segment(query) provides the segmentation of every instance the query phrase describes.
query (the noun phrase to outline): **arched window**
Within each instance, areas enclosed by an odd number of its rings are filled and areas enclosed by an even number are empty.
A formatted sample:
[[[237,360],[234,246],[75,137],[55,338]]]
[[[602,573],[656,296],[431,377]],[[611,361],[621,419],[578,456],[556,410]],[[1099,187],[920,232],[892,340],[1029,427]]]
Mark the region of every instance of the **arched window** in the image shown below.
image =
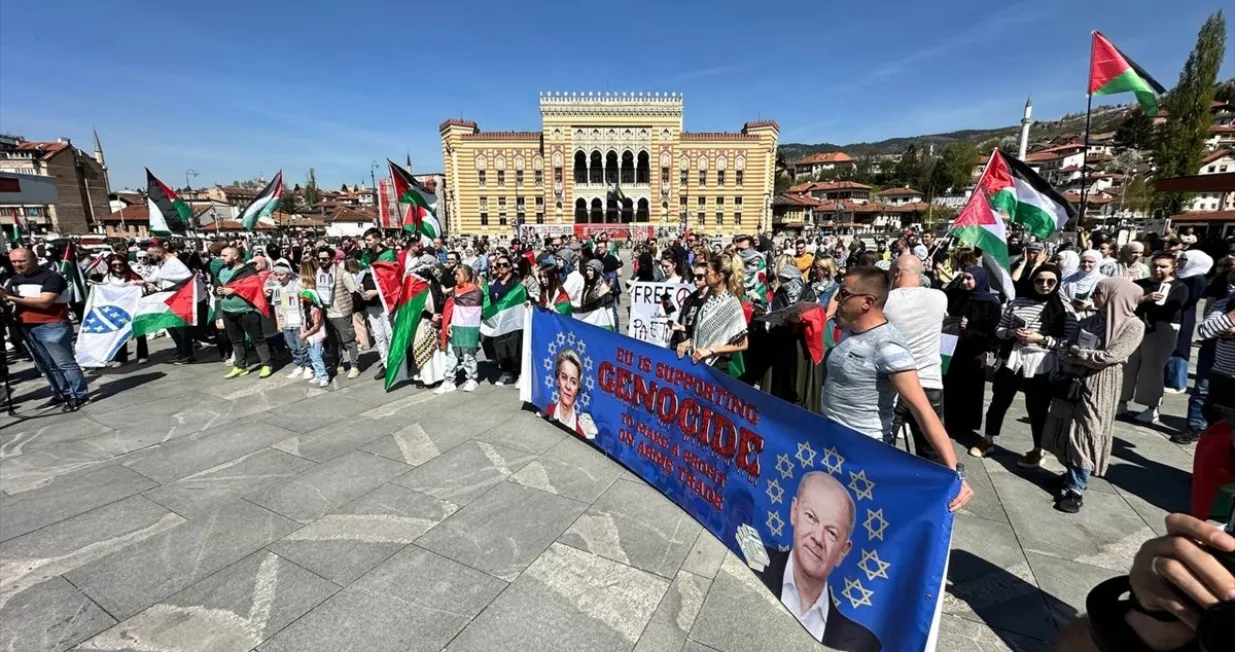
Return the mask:
[[[630,223],[634,221],[634,207],[632,199],[628,198],[623,200],[621,212],[621,223]]]
[[[618,223],[619,217],[619,208],[616,199],[609,197],[606,202],[605,223]]]
[[[589,175],[590,183],[597,184],[603,183],[603,173],[602,158],[599,151],[593,151],[590,156]]]
[[[594,198],[591,203],[591,208],[589,220],[590,223],[603,223],[602,204],[600,198]]]
[[[647,199],[641,198],[638,202],[635,217],[635,222],[645,223],[650,221],[649,212],[649,204]],[[663,208],[667,209],[667,202],[664,202]]]
[[[636,168],[636,183],[643,184],[649,183],[650,173],[650,164],[649,153],[642,151],[638,153]]]
[[[604,182],[607,184],[613,184],[618,182],[619,165],[618,160],[618,156],[615,151],[611,150],[606,154],[605,161],[605,177]]]
[[[587,183],[587,159],[586,154],[582,151],[577,151],[574,157],[573,168],[574,183]]]
[[[575,201],[575,211],[574,220],[576,224],[588,222],[587,204],[585,199],[580,198]]]
[[[631,151],[624,151],[621,158],[621,184],[632,184],[635,182],[634,157]]]

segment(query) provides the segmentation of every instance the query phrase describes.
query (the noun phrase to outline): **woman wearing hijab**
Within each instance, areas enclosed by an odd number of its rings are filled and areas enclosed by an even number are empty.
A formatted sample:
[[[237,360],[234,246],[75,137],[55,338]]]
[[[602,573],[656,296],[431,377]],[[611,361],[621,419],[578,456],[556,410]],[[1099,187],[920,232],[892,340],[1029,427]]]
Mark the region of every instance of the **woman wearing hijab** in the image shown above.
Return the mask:
[[[1080,255],[1077,271],[1070,275],[1065,276],[1061,290],[1062,297],[1070,303],[1077,315],[1078,320],[1083,319],[1093,314],[1095,310],[1091,295],[1099,281],[1103,279],[1104,275],[1100,270],[1102,256],[1097,250],[1087,250]]]
[[[1181,393],[1186,390],[1188,378],[1188,365],[1191,354],[1191,345],[1196,324],[1197,305],[1205,297],[1207,286],[1206,275],[1213,266],[1213,258],[1201,250],[1192,249],[1181,253],[1181,266],[1176,278],[1188,289],[1188,298],[1183,304],[1179,331],[1174,352],[1167,363],[1164,381],[1166,390],[1173,393]]]
[[[1057,252],[1056,257],[1056,262],[1063,277],[1065,279],[1073,275],[1079,268],[1080,258],[1076,252],[1068,249]]]
[[[778,278],[778,286],[772,300],[770,311],[752,320],[748,333],[749,349],[744,355],[744,369],[740,379],[749,384],[757,383],[762,390],[805,409],[818,413],[822,408],[821,393],[823,382],[821,367],[812,359],[807,343],[801,316],[805,311],[818,308],[814,291],[804,280],[795,264],[780,267]],[[806,304],[796,308],[794,304]]]
[[[985,439],[970,449],[970,454],[981,458],[994,446],[994,438],[1000,434],[1005,416],[1017,391],[1023,391],[1035,447],[1018,459],[1018,466],[1029,469],[1040,466],[1042,456],[1042,435],[1051,400],[1050,374],[1056,369],[1055,348],[1073,339],[1077,323],[1073,309],[1060,296],[1060,268],[1046,264],[1039,267],[1030,279],[1034,290],[1031,294],[1017,297],[1005,308],[996,331],[996,337],[1003,342],[1001,352],[1002,362],[993,379],[991,403],[986,414]]]
[[[957,343],[943,380],[946,428],[952,433],[975,432],[981,427],[985,380],[986,353],[991,350],[1001,315],[1001,305],[996,294],[991,290],[988,272],[982,266],[971,266],[962,273],[960,285],[948,291],[948,316],[960,324]]]
[[[98,283],[104,285],[122,286],[143,285],[143,278],[132,270],[125,256],[119,253],[113,253],[107,256],[107,272]],[[137,364],[146,364],[149,355],[147,336],[137,336]],[[128,363],[129,359],[127,342],[116,351],[113,361],[107,366],[118,367]]]
[[[1091,475],[1105,476],[1111,455],[1113,429],[1122,382],[1122,366],[1139,346],[1145,330],[1144,324],[1135,314],[1143,293],[1134,282],[1121,278],[1109,278],[1099,282],[1092,295],[1097,312],[1080,322],[1077,338],[1057,353],[1064,378],[1078,377],[1084,388],[1072,397],[1056,397],[1052,402],[1043,438],[1044,446],[1056,455],[1067,471],[1057,479],[1060,492],[1056,499],[1055,508],[1066,513],[1077,513],[1083,505],[1083,495]]]
[[[586,262],[584,269],[584,284],[580,301],[580,307],[574,311],[574,317],[586,323],[610,330],[616,330],[612,308],[614,297],[605,279],[604,266],[601,260],[594,258]]]

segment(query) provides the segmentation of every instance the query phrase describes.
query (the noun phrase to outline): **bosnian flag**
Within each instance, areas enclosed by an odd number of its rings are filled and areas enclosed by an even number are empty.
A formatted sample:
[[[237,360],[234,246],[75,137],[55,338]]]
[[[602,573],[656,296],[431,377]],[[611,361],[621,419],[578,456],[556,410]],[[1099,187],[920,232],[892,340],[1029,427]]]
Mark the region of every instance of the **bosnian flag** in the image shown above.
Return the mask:
[[[262,191],[241,213],[239,219],[245,229],[249,231],[254,230],[260,221],[270,225],[275,225],[271,214],[279,207],[283,190],[281,171],[279,171],[272,180]]]
[[[402,226],[405,231],[419,235],[422,243],[426,245],[432,244],[433,239],[442,236],[441,225],[435,213],[437,199],[436,195],[414,179],[410,173],[388,159],[395,195],[399,204],[408,206]]]
[[[192,214],[192,209],[173,192],[169,187],[156,177],[146,167],[147,179],[147,201],[149,217],[149,230],[153,235],[162,236],[168,236],[172,234],[184,234],[188,227]]]

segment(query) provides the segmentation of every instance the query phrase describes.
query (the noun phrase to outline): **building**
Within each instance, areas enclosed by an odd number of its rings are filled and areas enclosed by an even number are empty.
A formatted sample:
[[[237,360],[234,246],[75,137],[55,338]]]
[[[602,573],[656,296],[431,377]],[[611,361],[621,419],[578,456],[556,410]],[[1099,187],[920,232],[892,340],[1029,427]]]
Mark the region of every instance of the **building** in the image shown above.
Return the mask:
[[[14,218],[20,219],[26,233],[53,232],[64,235],[77,235],[90,233],[99,218],[111,212],[109,198],[110,192],[102,148],[96,134],[94,155],[89,154],[73,145],[69,139],[63,138],[53,141],[26,141],[19,137],[0,137],[0,172],[46,178],[54,185],[56,195],[51,204],[0,204],[0,223],[11,224]]]
[[[1049,182],[1055,185],[1060,185],[1074,176],[1079,176],[1081,167],[1085,162],[1085,147],[1083,143],[1061,145],[1039,150],[1027,155],[1023,161],[1028,164]]]
[[[924,193],[906,186],[890,188],[881,191],[876,194],[880,202],[889,206],[900,206],[908,204],[914,204],[923,202],[925,198]]]
[[[1235,193],[1210,190],[1194,193],[1188,212],[1219,211],[1226,211],[1235,210]],[[1201,166],[1197,176],[1220,174],[1235,172],[1235,151],[1228,149],[1223,149],[1214,152],[1203,158]]]
[[[149,237],[149,215],[148,206],[145,202],[137,204],[121,206],[114,212],[100,217],[98,221],[103,227],[103,232],[108,238],[123,239],[135,238],[144,239]]]
[[[245,207],[256,198],[260,190],[238,187],[225,187],[216,185],[205,192],[205,198],[210,201],[217,202],[234,207]]]
[[[440,125],[445,173],[444,188],[438,188],[438,213],[445,216],[447,233],[481,234],[513,233],[518,224],[545,231],[569,228],[580,234],[598,230],[625,231],[632,225],[689,229],[716,235],[769,229],[778,128],[774,121],[747,122],[739,133],[695,133],[683,131],[683,99],[681,94],[643,93],[556,93],[540,95],[541,132],[482,132],[474,121],[450,118]]]
[[[1190,226],[1201,241],[1226,239],[1235,236],[1235,210],[1224,210],[1194,212],[1193,211],[1170,216],[1171,226],[1175,228]],[[1154,181],[1156,189],[1161,192],[1176,192],[1228,196],[1235,195],[1235,172],[1216,173],[1161,179]]]
[[[1230,124],[1224,125],[1214,124],[1209,127],[1210,135],[1206,142],[1206,148],[1213,150],[1228,148],[1235,148],[1235,124]]]
[[[833,152],[829,153],[818,153],[809,155],[792,163],[793,178],[798,179],[816,176],[826,171],[830,171],[843,166],[852,167],[856,165],[855,160],[844,152]]]
[[[824,201],[852,200],[858,203],[864,203],[870,200],[871,186],[852,181],[831,181],[829,182],[812,182],[791,186],[787,192],[791,194],[803,194],[808,195],[817,200]]]

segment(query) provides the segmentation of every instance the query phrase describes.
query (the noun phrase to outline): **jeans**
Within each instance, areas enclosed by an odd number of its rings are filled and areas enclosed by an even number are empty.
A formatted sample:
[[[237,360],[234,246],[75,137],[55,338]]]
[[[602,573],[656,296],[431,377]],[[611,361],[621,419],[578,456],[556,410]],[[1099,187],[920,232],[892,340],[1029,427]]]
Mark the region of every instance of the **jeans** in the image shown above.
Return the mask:
[[[270,352],[265,338],[262,332],[261,315],[254,310],[240,313],[221,312],[227,335],[232,344],[235,357],[233,362],[240,367],[245,359],[245,336],[247,335],[258,355],[262,366],[269,366],[271,362]]]
[[[1235,409],[1235,377],[1226,376],[1219,374],[1211,374],[1208,379],[1209,392],[1203,403],[1202,414],[1207,427],[1223,419],[1217,408],[1222,407],[1229,409]]]
[[[478,376],[478,370],[475,349],[464,349],[448,346],[446,350],[446,372],[444,382],[455,384],[460,363],[460,357],[466,380],[475,381]]]
[[[86,398],[88,390],[85,378],[74,356],[72,341],[73,326],[67,321],[47,324],[27,325],[23,327],[26,344],[40,372],[47,378],[55,397],[62,399],[73,398],[82,399]]]
[[[910,428],[914,445],[915,454],[920,457],[933,460],[938,459],[938,454],[924,436],[921,428],[906,402],[898,399],[895,409],[891,431],[884,436],[885,443],[895,446],[895,436],[906,422]],[[936,389],[922,388],[933,410],[942,423],[944,416],[944,394],[943,389]]]
[[[1035,448],[1041,448],[1044,428],[1051,404],[1051,396],[1049,378],[1046,374],[1040,374],[1028,379],[1002,366],[996,373],[992,385],[992,399],[986,415],[985,434],[990,437],[996,437],[1000,434],[1005,416],[1018,390],[1024,393],[1026,410],[1028,414]]]
[[[142,360],[149,358],[147,336],[142,336],[136,337],[137,343],[137,359]],[[122,364],[127,363],[129,359],[128,347],[127,342],[123,347],[119,348],[115,356],[115,361]]]
[[[1088,487],[1088,482],[1091,472],[1088,470],[1068,465],[1066,471],[1066,487],[1078,493],[1086,491]]]
[[[383,366],[387,363],[392,332],[390,322],[381,306],[366,307],[365,312],[373,342],[377,349]]]
[[[315,377],[319,380],[330,380],[323,357],[324,341],[307,342],[307,355],[313,368]]]
[[[330,356],[333,362],[340,364],[346,362],[350,365],[358,364],[359,352],[356,340],[356,336],[351,315],[341,317],[327,317],[326,324],[329,339],[332,345],[334,355]]]
[[[1209,390],[1209,377],[1214,361],[1216,346],[1216,340],[1205,340],[1198,349],[1196,380],[1190,392],[1187,410],[1187,424],[1190,429],[1198,433],[1203,432],[1208,426],[1203,409],[1207,401]]]
[[[284,339],[292,357],[292,365],[297,368],[309,366],[309,345],[300,339],[301,329],[297,328],[287,328],[282,331]]]

